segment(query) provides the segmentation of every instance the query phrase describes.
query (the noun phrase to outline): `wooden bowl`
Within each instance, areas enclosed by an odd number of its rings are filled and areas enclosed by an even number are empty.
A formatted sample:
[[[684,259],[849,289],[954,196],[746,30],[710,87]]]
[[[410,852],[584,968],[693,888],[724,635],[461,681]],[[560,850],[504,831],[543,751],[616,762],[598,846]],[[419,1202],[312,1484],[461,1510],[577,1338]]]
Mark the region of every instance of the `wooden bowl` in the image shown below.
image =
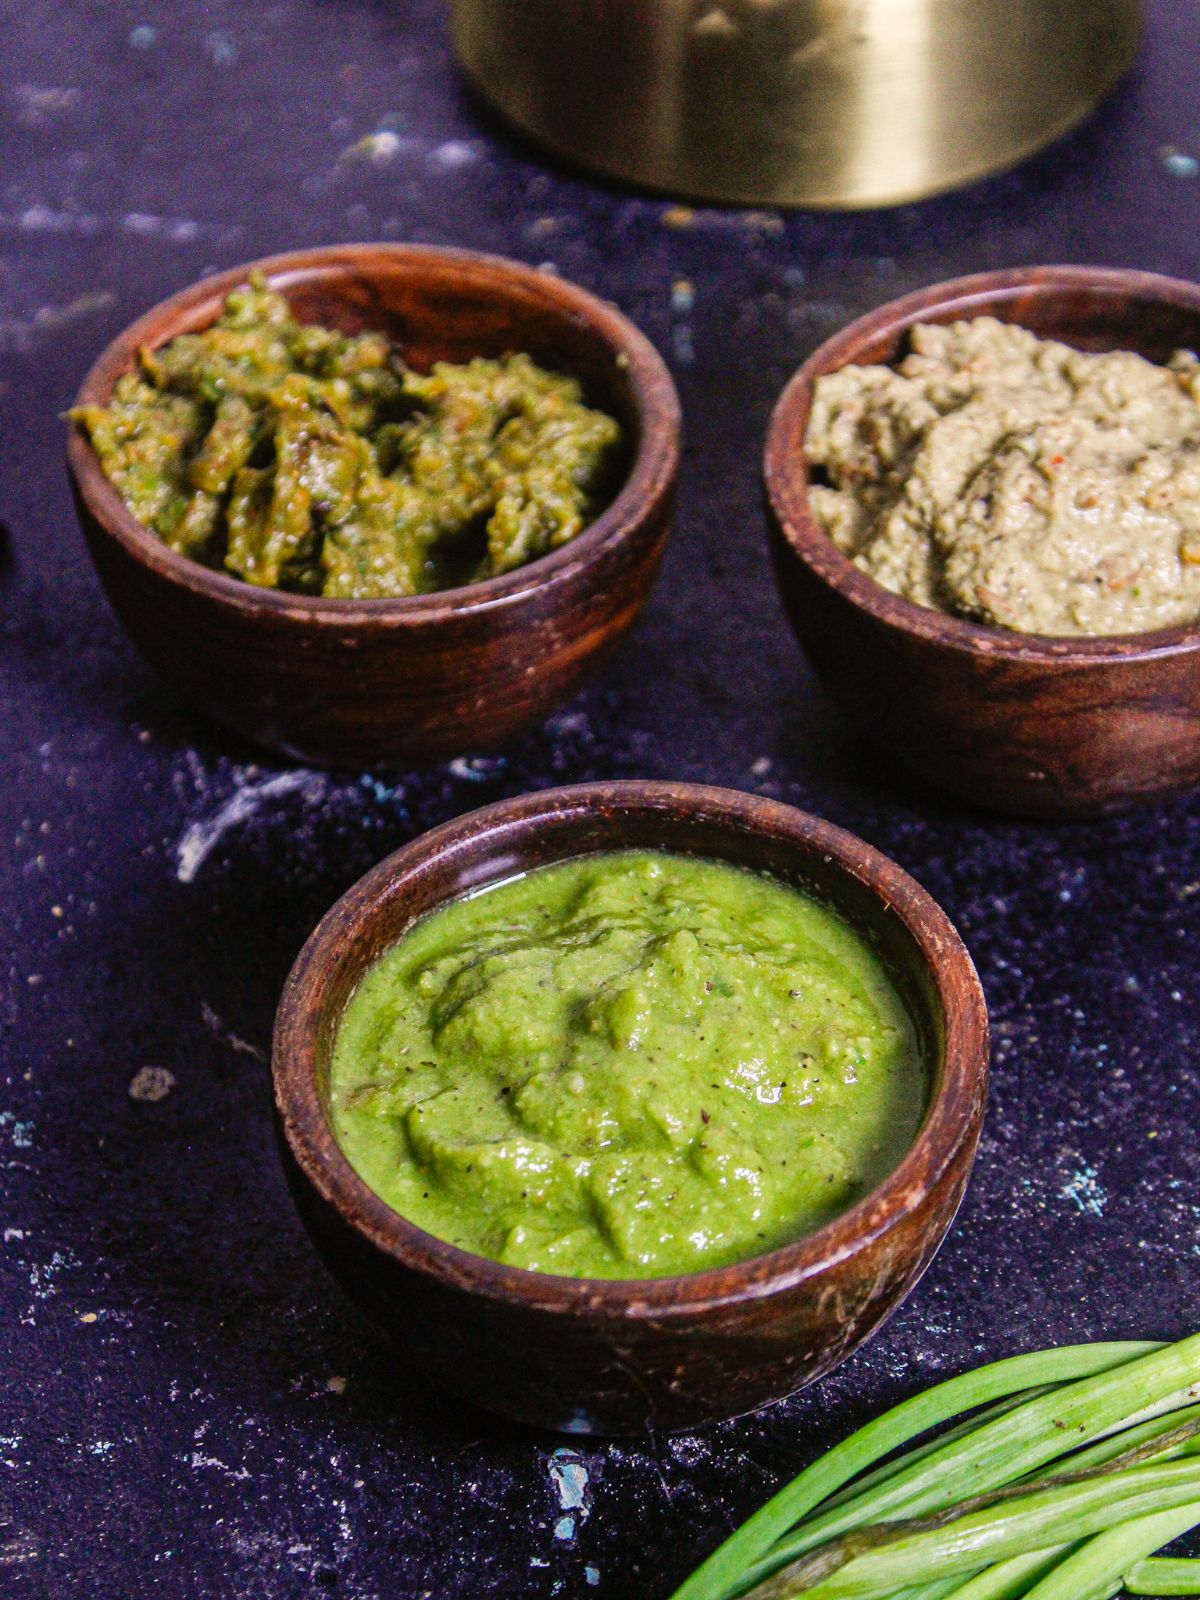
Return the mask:
[[[771,800],[713,788],[642,781],[577,786],[508,800],[442,825],[384,860],[335,904],[305,946],[286,984],[274,1029],[273,1070],[281,1145],[294,1196],[317,1249],[348,1296],[398,1349],[402,1374],[421,1370],[480,1405],[530,1423],[570,1432],[615,1434],[693,1427],[779,1399],[828,1371],[874,1331],[915,1285],[952,1221],[971,1169],[984,1108],[988,1067],[988,1025],[984,1000],[969,955],[941,909],[900,868],[865,843],[829,824]],[[336,1144],[328,1119],[329,1059],[341,1015],[362,974],[416,919],[466,891],[551,862],[620,848],[652,848],[699,855],[770,872],[828,902],[875,945],[915,1021],[930,1069],[930,1101],[918,1135],[903,1161],[877,1189],[827,1225],[780,1250],[713,1271],[642,1281],[572,1279],[521,1270],[481,1258],[430,1236],[397,1214],[358,1177]]]
[[[975,624],[916,605],[885,590],[838,551],[810,510],[804,442],[815,381],[851,363],[892,363],[902,352],[911,326],[989,315],[1085,350],[1131,349],[1161,363],[1177,348],[1200,349],[1200,286],[1143,273],[1076,266],[1006,270],[955,280],[907,296],[864,316],[820,347],[789,382],[774,412],[765,448],[765,487],[775,571],[793,628],[816,668],[854,725],[916,777],[990,809],[1039,818],[1090,817],[1168,798],[1200,783],[1200,624],[1126,636],[1089,639],[1039,637]]]
[[[515,572],[455,590],[404,599],[340,600],[262,590],[178,555],[137,522],[105,475],[83,430],[72,428],[67,457],[80,518],[100,578],[120,619],[149,660],[196,707],[262,745],[316,765],[426,762],[502,743],[543,719],[599,666],[638,615],[657,571],[670,526],[679,459],[680,411],[672,379],[651,344],[617,311],[573,284],[514,262],[472,253],[395,245],[359,245],[284,254],[205,279],[156,306],[109,344],[84,381],[77,403],[104,403],[142,345],[153,347],[213,323],[227,294],[257,268],[288,300],[300,321],[328,323],[350,333],[373,327],[389,333],[414,367],[518,350],[581,381],[587,400],[619,418],[629,441],[625,482],[609,507],[573,542]]]

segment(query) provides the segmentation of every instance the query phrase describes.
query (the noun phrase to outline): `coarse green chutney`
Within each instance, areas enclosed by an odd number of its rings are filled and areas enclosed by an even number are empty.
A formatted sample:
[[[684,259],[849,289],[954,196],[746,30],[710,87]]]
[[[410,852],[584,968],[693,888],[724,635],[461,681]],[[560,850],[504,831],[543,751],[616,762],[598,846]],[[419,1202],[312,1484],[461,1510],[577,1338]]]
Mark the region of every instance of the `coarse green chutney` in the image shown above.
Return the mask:
[[[622,433],[616,420],[585,405],[574,379],[542,369],[526,354],[435,365],[427,376],[409,369],[382,332],[352,335],[295,320],[287,301],[257,275],[228,296],[215,326],[139,352],[138,370],[119,377],[108,406],[80,406],[71,415],[89,436],[102,468],[137,519],[177,552],[260,587],[350,599],[394,598],[453,588],[512,571],[574,539],[600,511],[614,490]]]
[[[450,904],[419,921],[369,969],[349,1002],[335,1039],[330,1090],[333,1130],[348,1159],[373,1190],[404,1217],[442,1240],[515,1266],[569,1276],[640,1279],[713,1267],[779,1247],[818,1227],[877,1185],[911,1145],[927,1104],[926,1074],[914,1026],[874,951],[834,912],[776,879],[730,865],[655,852],[612,852],[545,867]]]

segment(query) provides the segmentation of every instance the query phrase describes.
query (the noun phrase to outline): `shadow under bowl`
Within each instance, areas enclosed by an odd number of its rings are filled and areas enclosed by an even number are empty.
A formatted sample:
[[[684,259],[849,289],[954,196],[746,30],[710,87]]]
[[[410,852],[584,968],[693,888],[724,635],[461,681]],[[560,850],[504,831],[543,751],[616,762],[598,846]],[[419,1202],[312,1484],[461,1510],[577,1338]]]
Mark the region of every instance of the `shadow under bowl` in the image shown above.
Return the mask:
[[[602,514],[571,543],[511,573],[458,589],[401,599],[343,600],[263,590],[175,553],[131,515],[80,427],[72,427],[66,453],[76,504],[92,558],[116,613],[149,661],[196,708],[262,746],[317,765],[421,764],[504,743],[546,718],[602,664],[643,606],[657,572],[671,523],[680,447],[680,407],[670,375],[648,340],[615,309],[573,284],[515,262],[474,253],[401,245],[355,245],[279,255],[205,279],[156,306],[108,345],[85,379],[76,404],[105,404],[118,377],[134,368],[139,350],[212,326],[229,292],[257,270],[286,298],[299,321],[326,324],[350,335],[371,328],[388,334],[412,367],[523,351],[543,366],[578,378],[588,402],[618,418],[627,442],[621,487]]]
[[[568,1432],[619,1434],[692,1428],[777,1400],[826,1373],[871,1334],[910,1291],[938,1249],[960,1203],[972,1164],[985,1106],[989,1048],[986,1007],[969,955],[943,912],[907,874],[863,840],[773,800],[712,788],[640,781],[577,786],[504,801],[443,825],[384,860],[335,904],[309,940],[288,979],[275,1023],[273,1070],[281,1149],[295,1200],[319,1253],[346,1294],[397,1349],[402,1373],[424,1372],[470,1401],[528,1423]],[[691,854],[769,873],[828,904],[874,947],[913,1018],[928,1067],[928,1105],[919,1132],[901,1163],[876,1189],[822,1228],[761,1257],[694,1274],[634,1281],[573,1279],[521,1270],[469,1253],[427,1234],[391,1209],[353,1170],[330,1131],[329,1082],[333,1045],[344,1009],[365,972],[417,919],[469,891],[557,861],[626,848]]]
[[[912,326],[990,316],[1086,351],[1131,350],[1160,363],[1181,347],[1200,351],[1200,286],[1134,271],[1064,266],[1005,270],[954,280],[908,295],[862,317],[821,346],[789,381],[774,411],[765,448],[764,481],[774,569],[793,629],[818,672],[856,729],[918,779],[990,810],[1043,819],[1089,818],[1172,797],[1200,784],[1200,624],[1105,638],[1050,638],[979,625],[917,605],[885,590],[838,550],[810,509],[805,438],[816,381],[850,364],[893,363],[903,355]]]

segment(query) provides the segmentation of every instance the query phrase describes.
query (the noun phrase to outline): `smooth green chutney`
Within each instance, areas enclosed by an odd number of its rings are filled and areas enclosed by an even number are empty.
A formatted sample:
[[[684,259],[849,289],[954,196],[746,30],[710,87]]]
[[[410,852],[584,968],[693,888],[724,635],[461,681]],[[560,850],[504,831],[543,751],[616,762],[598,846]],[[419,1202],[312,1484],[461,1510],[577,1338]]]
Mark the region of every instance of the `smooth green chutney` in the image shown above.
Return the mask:
[[[118,379],[109,406],[80,406],[71,415],[89,436],[102,467],[138,520],[179,553],[259,586],[337,598],[388,598],[441,590],[509,572],[570,541],[600,512],[613,489],[622,430],[614,419],[583,404],[576,381],[542,369],[524,354],[435,365],[427,376],[408,369],[383,333],[350,335],[295,320],[286,300],[256,276],[229,295],[214,327],[139,353],[139,369]]]
[[[396,1211],[443,1240],[516,1266],[572,1276],[644,1278],[700,1269],[761,1253],[810,1231],[863,1195],[894,1168],[913,1139],[926,1106],[926,1079],[913,1025],[872,949],[830,910],[774,879],[727,865],[659,853],[617,852],[556,864],[450,904],[419,922],[368,971],[349,1003],[335,1041],[331,1086],[333,1129],[352,1166]]]

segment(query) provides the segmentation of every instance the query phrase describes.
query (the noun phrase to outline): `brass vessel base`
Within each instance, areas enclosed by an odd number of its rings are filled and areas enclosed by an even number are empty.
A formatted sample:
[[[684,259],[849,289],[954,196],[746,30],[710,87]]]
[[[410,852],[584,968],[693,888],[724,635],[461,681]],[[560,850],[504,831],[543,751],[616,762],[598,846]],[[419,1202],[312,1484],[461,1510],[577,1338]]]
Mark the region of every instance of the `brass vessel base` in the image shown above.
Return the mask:
[[[564,158],[633,184],[683,197],[753,205],[859,208],[911,201],[1015,163],[1085,117],[1133,59],[1141,24],[1139,0],[452,0],[454,37],[461,62],[484,96],[517,127]]]

